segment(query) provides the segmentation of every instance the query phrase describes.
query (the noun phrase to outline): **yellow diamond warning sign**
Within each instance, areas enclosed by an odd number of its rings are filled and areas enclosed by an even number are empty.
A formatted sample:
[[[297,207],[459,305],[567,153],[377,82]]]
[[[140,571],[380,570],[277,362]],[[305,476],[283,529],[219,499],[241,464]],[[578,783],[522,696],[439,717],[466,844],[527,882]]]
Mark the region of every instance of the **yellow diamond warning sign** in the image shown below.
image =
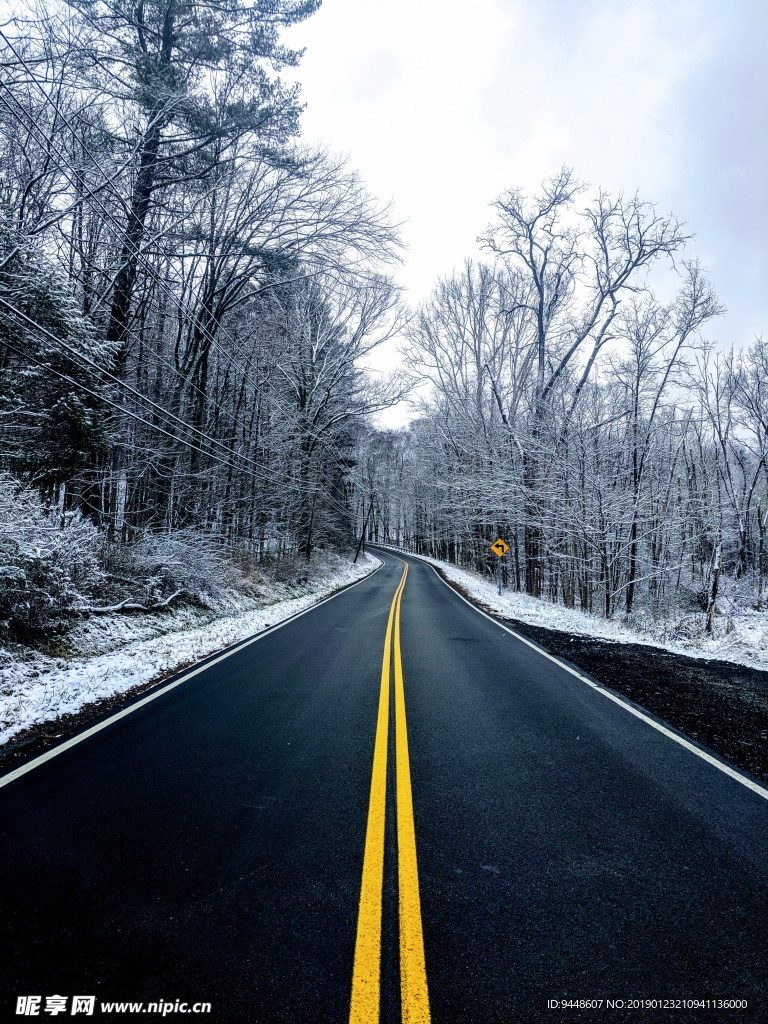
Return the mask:
[[[490,546],[492,551],[498,556],[501,557],[509,550],[509,546],[503,539],[499,538]]]

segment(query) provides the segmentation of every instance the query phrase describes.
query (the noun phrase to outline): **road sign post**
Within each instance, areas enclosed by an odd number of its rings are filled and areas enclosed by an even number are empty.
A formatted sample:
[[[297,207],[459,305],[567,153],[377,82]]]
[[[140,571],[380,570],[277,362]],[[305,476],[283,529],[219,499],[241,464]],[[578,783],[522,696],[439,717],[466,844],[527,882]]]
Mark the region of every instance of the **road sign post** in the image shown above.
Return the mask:
[[[502,592],[502,574],[501,559],[509,549],[509,545],[502,539],[498,538],[490,547],[492,551],[496,554],[498,559],[496,573],[498,591],[499,597]]]

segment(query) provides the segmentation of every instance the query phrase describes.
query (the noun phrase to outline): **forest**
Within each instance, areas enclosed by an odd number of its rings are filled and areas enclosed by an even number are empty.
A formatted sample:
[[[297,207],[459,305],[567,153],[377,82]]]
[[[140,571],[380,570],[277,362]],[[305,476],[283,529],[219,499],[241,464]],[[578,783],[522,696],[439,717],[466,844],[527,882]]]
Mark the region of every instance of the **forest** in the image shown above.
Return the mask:
[[[717,337],[722,306],[697,259],[691,229],[640,196],[611,195],[563,168],[529,196],[510,184],[478,229],[482,255],[438,281],[428,301],[409,309],[396,274],[404,252],[395,210],[377,200],[347,161],[301,141],[302,98],[293,78],[302,54],[284,45],[285,29],[315,13],[319,0],[48,0],[3,27],[0,96],[0,619],[14,636],[52,623],[60,613],[205,599],[219,581],[268,567],[297,575],[325,551],[353,554],[361,535],[487,572],[494,567],[489,545],[499,535],[511,544],[502,575],[505,588],[610,618],[695,612],[706,632],[716,631],[719,599],[761,611],[768,597],[768,342]],[[400,429],[377,428],[375,415],[409,397],[416,417]],[[370,353],[385,343],[400,345],[401,364],[387,375],[370,369]]]
[[[531,198],[512,188],[495,202],[495,220],[481,240],[491,260],[473,264],[440,283],[409,324],[406,361],[413,383],[422,386],[422,414],[405,434],[375,437],[367,463],[371,494],[384,496],[374,506],[374,529],[416,550],[484,571],[495,559],[488,548],[497,535],[510,543],[503,576],[511,589],[605,616],[630,618],[638,611],[657,619],[698,608],[706,632],[714,632],[718,598],[727,588],[729,607],[764,608],[768,581],[768,344],[758,337],[736,348],[712,341],[723,308],[698,261],[685,254],[692,240],[684,225],[646,201],[598,192],[594,197],[565,168]]]
[[[399,237],[389,210],[376,202],[347,163],[299,142],[299,89],[280,78],[301,56],[281,43],[282,30],[314,13],[313,0],[260,0],[256,3],[56,2],[4,30],[0,114],[0,387],[3,547],[3,619],[37,622],[73,605],[137,594],[155,603],[181,587],[189,593],[203,553],[210,564],[310,558],[315,547],[351,547],[355,453],[367,416],[395,400],[399,384],[363,373],[359,361],[404,325],[404,307],[389,271],[398,258]]]

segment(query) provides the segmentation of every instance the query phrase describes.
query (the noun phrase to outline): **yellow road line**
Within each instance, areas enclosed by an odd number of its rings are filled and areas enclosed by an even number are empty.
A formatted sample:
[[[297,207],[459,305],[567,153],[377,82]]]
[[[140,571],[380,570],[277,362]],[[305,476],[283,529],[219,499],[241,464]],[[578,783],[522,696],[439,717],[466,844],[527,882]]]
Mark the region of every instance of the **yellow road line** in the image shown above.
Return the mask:
[[[401,996],[403,1024],[430,1024],[430,1017],[419,890],[400,637],[400,606],[408,570],[404,561],[404,571],[390,607],[383,655],[379,703],[353,972],[350,1024],[378,1024],[380,1016],[381,940],[386,808],[386,793],[391,656],[390,650],[394,648],[395,737]]]
[[[390,676],[390,653],[393,621],[406,576],[405,570],[390,607],[385,639],[368,816],[354,960],[350,1024],[378,1024],[380,1013],[381,937],[385,826]]]
[[[407,733],[400,635],[400,597],[395,614],[394,639],[395,712],[399,904],[401,999],[403,1024],[430,1024],[430,1015],[425,960],[416,849],[415,831]]]

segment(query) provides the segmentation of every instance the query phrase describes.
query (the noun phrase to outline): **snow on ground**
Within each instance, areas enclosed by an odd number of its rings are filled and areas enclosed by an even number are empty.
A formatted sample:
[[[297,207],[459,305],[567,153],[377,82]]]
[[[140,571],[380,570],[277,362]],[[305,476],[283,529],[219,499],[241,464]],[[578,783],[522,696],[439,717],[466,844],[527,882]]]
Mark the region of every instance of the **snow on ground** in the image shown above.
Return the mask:
[[[216,618],[200,624],[201,612],[196,609],[182,609],[170,615],[93,617],[82,624],[77,638],[82,649],[103,651],[97,655],[63,659],[35,653],[20,659],[17,652],[0,649],[0,744],[28,728],[80,710],[84,706],[164,676],[312,606],[328,594],[373,572],[381,560],[366,554],[354,565],[342,558],[326,555],[320,570],[315,572],[304,589],[274,583],[257,607]],[[302,589],[300,596],[285,597],[285,593]]]
[[[500,616],[539,626],[577,635],[594,637],[619,643],[634,643],[657,647],[678,654],[709,659],[719,659],[768,671],[768,613],[742,609],[717,618],[715,636],[709,638],[704,631],[704,614],[679,616],[676,620],[654,620],[650,617],[637,617],[632,625],[591,614],[506,589],[498,596],[496,582],[473,571],[459,568],[450,562],[406,552],[440,568],[447,578],[458,585],[475,600]]]

